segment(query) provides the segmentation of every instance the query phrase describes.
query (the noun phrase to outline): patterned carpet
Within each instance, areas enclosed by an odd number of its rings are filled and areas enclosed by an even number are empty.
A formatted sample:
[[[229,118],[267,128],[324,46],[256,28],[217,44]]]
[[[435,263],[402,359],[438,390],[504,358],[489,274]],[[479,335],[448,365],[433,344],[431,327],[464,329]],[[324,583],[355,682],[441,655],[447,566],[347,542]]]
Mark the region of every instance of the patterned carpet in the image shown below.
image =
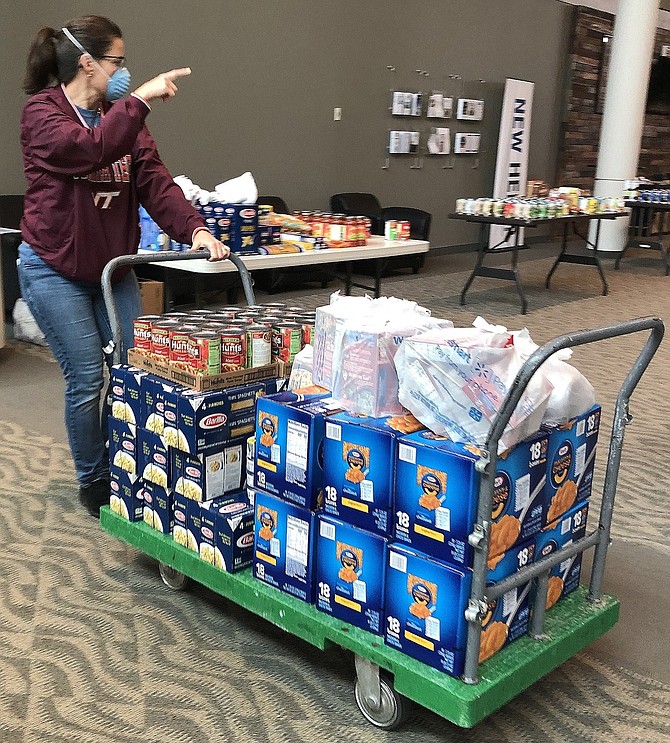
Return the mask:
[[[634,394],[631,408],[635,421],[627,430],[605,589],[622,599],[622,619],[616,629],[470,731],[461,730],[420,708],[402,730],[390,734],[375,730],[359,715],[352,694],[352,658],[335,649],[322,653],[200,587],[178,595],[161,586],[154,562],[100,531],[96,522],[82,515],[65,438],[46,435],[34,417],[36,399],[42,416],[62,416],[58,370],[46,351],[14,343],[0,357],[0,609],[0,742],[13,743],[80,741],[87,743],[176,743],[328,741],[422,743],[442,741],[561,742],[670,741],[670,645],[664,624],[670,607],[666,582],[670,573],[670,522],[667,511],[667,466],[661,453],[669,440],[670,403],[665,392],[670,355],[666,341]],[[393,276],[384,282],[384,292],[414,299],[458,324],[469,324],[477,314],[515,329],[526,325],[538,344],[565,332],[652,314],[670,318],[670,285],[657,258],[636,256],[617,273],[606,264],[611,294],[603,298],[594,268],[560,266],[548,292],[542,286],[550,264],[546,259],[523,262],[521,272],[531,308],[523,318],[513,287],[483,278],[475,281],[464,309],[457,304],[465,273],[449,273],[450,257],[433,257],[419,276]],[[604,409],[603,441],[610,429],[612,404],[621,382],[645,340],[641,335],[581,348],[573,361],[593,382]],[[26,394],[23,417],[5,415],[12,389],[3,383],[3,366],[10,358],[29,377],[40,365],[53,375],[53,387]],[[325,302],[330,290],[298,289],[287,295],[292,302],[314,307]],[[606,451],[600,446],[595,488],[601,487]]]

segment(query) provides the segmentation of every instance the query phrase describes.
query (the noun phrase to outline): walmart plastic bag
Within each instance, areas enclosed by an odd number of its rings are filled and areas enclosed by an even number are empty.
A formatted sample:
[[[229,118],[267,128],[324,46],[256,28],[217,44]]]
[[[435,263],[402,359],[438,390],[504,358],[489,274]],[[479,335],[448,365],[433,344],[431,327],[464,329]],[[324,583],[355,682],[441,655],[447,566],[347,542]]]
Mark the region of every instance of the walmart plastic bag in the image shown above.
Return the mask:
[[[408,409],[425,425],[439,435],[447,435],[455,441],[480,446],[484,444],[492,424],[519,370],[532,352],[532,342],[527,330],[511,333],[501,326],[491,325],[478,316],[471,328],[455,328],[430,331],[405,340],[395,357],[399,383],[399,402]],[[504,451],[538,430],[543,419],[553,387],[546,375],[538,373],[532,379],[521,398],[499,441],[498,452]]]

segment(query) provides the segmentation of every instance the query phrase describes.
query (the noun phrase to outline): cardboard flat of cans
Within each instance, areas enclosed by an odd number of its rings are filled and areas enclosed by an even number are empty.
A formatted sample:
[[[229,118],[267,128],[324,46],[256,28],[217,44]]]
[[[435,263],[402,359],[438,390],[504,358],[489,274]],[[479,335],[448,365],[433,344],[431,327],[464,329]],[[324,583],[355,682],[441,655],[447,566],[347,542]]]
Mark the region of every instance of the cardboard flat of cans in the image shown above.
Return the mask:
[[[206,391],[244,385],[258,381],[276,378],[279,374],[278,364],[274,363],[259,367],[244,369],[213,375],[199,375],[189,370],[178,367],[136,349],[129,349],[128,354],[129,362],[140,369],[151,372],[165,379],[198,391]]]

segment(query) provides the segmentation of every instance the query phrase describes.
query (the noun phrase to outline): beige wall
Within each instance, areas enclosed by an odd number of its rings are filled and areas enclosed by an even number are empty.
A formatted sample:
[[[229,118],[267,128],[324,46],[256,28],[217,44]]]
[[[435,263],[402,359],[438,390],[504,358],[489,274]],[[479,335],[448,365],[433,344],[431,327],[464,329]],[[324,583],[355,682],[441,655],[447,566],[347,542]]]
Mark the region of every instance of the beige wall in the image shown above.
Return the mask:
[[[178,99],[156,107],[147,121],[172,174],[185,173],[206,188],[249,169],[255,176],[261,193],[283,195],[291,208],[327,208],[330,194],[340,191],[372,191],[384,205],[408,205],[433,212],[433,245],[452,245],[474,241],[472,227],[446,219],[457,197],[491,193],[502,92],[506,76],[536,81],[529,176],[554,181],[571,8],[554,0],[392,0],[369,2],[306,0],[265,0],[257,3],[207,0],[102,3],[70,1],[27,5],[3,3],[3,42],[0,48],[1,126],[6,135],[0,154],[0,192],[18,192],[24,187],[16,132],[23,96],[19,89],[29,43],[39,25],[55,25],[84,12],[110,14],[123,30],[134,84],[173,66],[190,65],[194,75],[181,83]],[[456,158],[454,169],[443,169],[444,160],[426,158],[421,170],[411,170],[409,158],[392,158],[390,170],[382,170],[388,129],[404,127],[388,113],[391,88],[447,91],[474,97],[483,91],[486,105],[480,165],[471,156]],[[449,73],[461,75],[465,81],[462,91],[449,80]],[[343,108],[343,121],[333,122],[333,107]],[[431,123],[425,117],[418,122],[424,137]],[[478,125],[466,124],[462,131],[478,131]],[[417,68],[430,72],[428,77],[416,75]],[[458,125],[451,119],[452,139]]]

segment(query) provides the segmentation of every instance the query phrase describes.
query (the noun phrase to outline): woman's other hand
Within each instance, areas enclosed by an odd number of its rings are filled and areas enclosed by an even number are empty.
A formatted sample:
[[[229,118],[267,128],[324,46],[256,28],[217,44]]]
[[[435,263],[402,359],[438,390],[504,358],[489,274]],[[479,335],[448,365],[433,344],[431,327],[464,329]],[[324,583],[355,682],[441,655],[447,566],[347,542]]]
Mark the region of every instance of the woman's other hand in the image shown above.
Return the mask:
[[[206,230],[202,229],[195,234],[193,245],[191,249],[193,251],[204,249],[210,250],[210,261],[217,261],[226,259],[230,254],[230,249]]]
[[[190,75],[192,70],[188,67],[176,69],[163,73],[152,79],[144,83],[134,91],[136,95],[148,102],[158,99],[166,100],[176,95],[178,88],[173,81],[181,77]]]

